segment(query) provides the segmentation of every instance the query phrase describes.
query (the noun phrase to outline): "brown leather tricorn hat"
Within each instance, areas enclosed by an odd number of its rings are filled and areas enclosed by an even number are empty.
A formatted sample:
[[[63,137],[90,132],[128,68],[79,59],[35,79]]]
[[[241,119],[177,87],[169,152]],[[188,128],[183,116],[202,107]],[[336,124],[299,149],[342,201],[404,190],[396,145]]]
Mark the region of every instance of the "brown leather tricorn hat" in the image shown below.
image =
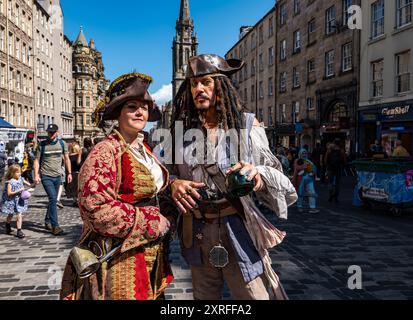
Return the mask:
[[[204,54],[189,58],[187,73],[187,78],[198,77],[213,74],[222,74],[228,76],[242,69],[245,63],[244,61],[236,59],[230,59],[226,60],[218,55],[212,54]]]
[[[154,122],[161,119],[161,113],[148,91],[149,86],[152,82],[152,78],[146,75],[138,73],[130,73],[122,76],[113,81],[107,92],[105,97],[99,104],[94,114],[95,122],[98,126],[102,121],[109,120],[115,120],[119,117],[121,109],[120,109],[127,101],[136,99],[148,102],[149,108],[149,122]]]

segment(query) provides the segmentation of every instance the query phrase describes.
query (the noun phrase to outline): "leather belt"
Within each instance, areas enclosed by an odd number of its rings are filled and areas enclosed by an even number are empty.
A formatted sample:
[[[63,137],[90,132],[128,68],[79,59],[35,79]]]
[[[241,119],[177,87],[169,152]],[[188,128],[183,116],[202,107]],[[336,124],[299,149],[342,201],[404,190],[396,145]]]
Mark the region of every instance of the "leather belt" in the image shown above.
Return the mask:
[[[193,245],[193,218],[203,220],[208,223],[213,223],[216,219],[237,214],[239,212],[227,201],[220,203],[209,203],[200,205],[199,208],[190,213],[187,213],[182,216],[183,230],[183,244],[185,248],[191,248]]]

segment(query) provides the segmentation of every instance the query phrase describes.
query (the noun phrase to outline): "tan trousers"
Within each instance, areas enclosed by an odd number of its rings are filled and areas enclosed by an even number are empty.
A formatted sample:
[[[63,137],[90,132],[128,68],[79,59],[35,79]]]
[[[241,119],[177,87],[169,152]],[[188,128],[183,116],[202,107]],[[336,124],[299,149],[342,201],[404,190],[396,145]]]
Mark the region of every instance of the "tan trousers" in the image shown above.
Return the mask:
[[[269,300],[269,296],[264,282],[263,275],[248,283],[245,282],[237,261],[236,254],[233,249],[225,225],[221,223],[221,240],[222,244],[229,253],[229,264],[223,268],[216,268],[209,263],[209,253],[213,247],[219,243],[218,229],[218,219],[215,219],[214,223],[206,223],[203,229],[202,234],[203,239],[200,241],[203,265],[199,267],[195,266],[191,266],[193,289],[193,295],[195,300],[221,300],[224,281],[226,282],[231,292],[233,300]]]

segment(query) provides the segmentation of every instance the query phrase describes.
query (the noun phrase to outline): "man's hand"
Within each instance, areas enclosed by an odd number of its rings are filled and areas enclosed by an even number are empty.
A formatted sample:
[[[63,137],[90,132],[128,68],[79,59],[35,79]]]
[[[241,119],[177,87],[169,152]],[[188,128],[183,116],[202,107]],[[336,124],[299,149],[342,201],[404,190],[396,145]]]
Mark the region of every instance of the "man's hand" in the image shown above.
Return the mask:
[[[202,200],[201,195],[196,190],[205,186],[206,185],[202,183],[198,183],[190,181],[182,180],[175,180],[171,186],[171,194],[174,201],[183,214],[187,213],[193,210],[198,207],[196,200]]]
[[[243,162],[239,162],[227,171],[226,173],[229,174],[238,170],[240,170],[240,174],[243,176],[248,176],[247,181],[250,181],[255,180],[255,186],[253,190],[254,192],[258,192],[262,190],[263,189],[265,185],[263,180],[261,176],[257,170],[254,165]]]
[[[41,181],[41,179],[39,175],[35,175],[34,179],[34,183],[35,185],[39,185]]]
[[[67,175],[67,182],[68,184],[72,183],[73,179],[72,174],[71,173]]]

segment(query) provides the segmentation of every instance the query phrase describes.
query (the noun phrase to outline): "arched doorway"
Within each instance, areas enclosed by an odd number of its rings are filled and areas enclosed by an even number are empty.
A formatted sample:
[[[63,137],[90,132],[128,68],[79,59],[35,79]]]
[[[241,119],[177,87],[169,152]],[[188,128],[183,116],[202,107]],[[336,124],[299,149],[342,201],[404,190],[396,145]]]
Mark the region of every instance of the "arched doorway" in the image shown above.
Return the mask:
[[[350,144],[350,110],[347,104],[340,100],[332,102],[330,106],[325,114],[323,123],[320,131],[322,140],[324,146],[335,141],[337,139],[339,139],[343,148],[348,152],[350,152],[351,145]]]

